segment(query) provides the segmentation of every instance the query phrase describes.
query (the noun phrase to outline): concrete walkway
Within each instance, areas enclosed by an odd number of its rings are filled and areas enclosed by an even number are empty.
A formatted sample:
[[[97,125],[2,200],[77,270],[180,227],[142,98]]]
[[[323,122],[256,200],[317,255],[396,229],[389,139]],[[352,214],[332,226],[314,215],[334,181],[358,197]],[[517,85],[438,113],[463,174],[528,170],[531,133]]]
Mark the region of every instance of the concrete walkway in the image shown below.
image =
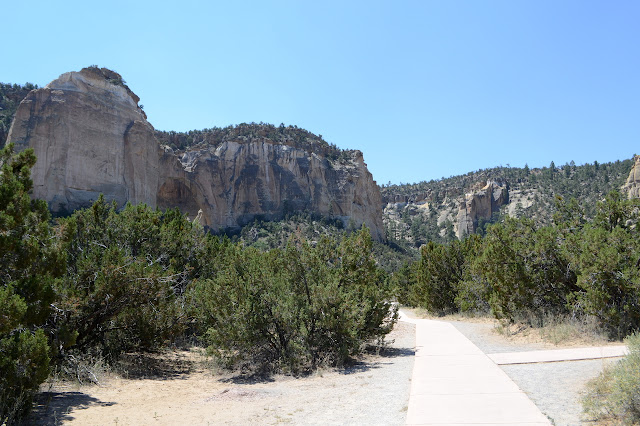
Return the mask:
[[[474,424],[491,425],[550,425],[549,421],[531,401],[499,367],[451,324],[442,321],[409,319],[401,313],[401,319],[416,324],[416,353],[406,424],[411,425],[470,425]]]
[[[414,425],[551,425],[549,420],[498,365],[582,360],[621,357],[629,353],[625,345],[505,353],[485,354],[451,324],[441,321],[411,318],[399,310],[400,321],[416,324],[416,352],[406,424]]]

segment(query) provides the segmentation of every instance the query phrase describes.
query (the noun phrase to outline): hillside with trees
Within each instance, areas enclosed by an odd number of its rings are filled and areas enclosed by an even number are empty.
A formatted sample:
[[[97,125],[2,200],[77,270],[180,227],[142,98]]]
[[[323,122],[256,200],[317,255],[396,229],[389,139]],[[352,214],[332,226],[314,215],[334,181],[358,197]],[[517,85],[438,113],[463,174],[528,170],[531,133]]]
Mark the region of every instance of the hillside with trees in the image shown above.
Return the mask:
[[[216,147],[225,142],[234,141],[248,141],[260,139],[267,139],[275,143],[302,149],[325,157],[332,161],[350,159],[353,150],[343,150],[325,141],[321,135],[316,135],[295,125],[285,126],[282,122],[277,128],[274,124],[252,122],[222,127],[216,127],[199,130],[192,130],[187,132],[165,131],[156,130],[155,136],[161,144],[166,145],[175,151],[181,152],[191,148],[212,146]]]
[[[557,167],[552,161],[549,167],[535,168],[498,167],[480,170],[462,175],[411,184],[388,184],[380,187],[386,204],[384,220],[388,238],[400,245],[417,248],[429,241],[444,243],[455,239],[454,227],[460,206],[464,202],[466,194],[479,188],[489,181],[500,182],[508,191],[508,203],[504,205],[490,217],[479,218],[476,233],[483,234],[487,225],[501,221],[508,216],[516,218],[528,218],[541,225],[551,224],[557,197],[567,201],[575,198],[582,207],[586,218],[595,218],[597,205],[611,190],[619,190],[629,175],[633,162],[629,159],[615,162],[578,165],[572,162]]]
[[[424,308],[434,314],[468,313],[492,316],[505,323],[523,323],[536,328],[562,318],[593,324],[612,339],[621,339],[640,330],[640,201],[618,192],[631,170],[633,160],[577,165],[570,163],[540,168],[497,167],[427,182],[382,186],[387,242],[373,242],[367,229],[303,211],[287,212],[281,221],[254,220],[243,227],[214,234],[176,208],[162,211],[142,204],[119,206],[100,197],[90,208],[77,210],[65,217],[52,218],[45,201],[30,198],[33,183],[29,174],[36,161],[32,148],[16,154],[12,143],[0,150],[0,319],[0,423],[12,424],[27,418],[38,388],[53,373],[82,382],[96,382],[89,365],[98,361],[115,366],[127,352],[148,353],[194,344],[205,347],[217,366],[245,375],[265,377],[277,373],[303,376],[321,367],[347,365],[369,345],[389,333],[397,318],[397,303]],[[233,141],[240,142],[265,138],[327,157],[335,163],[351,157],[354,151],[340,149],[308,131],[291,126],[252,123],[183,133],[156,131],[158,141],[176,152]],[[456,219],[468,196],[492,185],[506,195],[499,209],[474,223],[475,233],[458,238]],[[30,86],[2,85],[1,131],[7,131],[11,116]]]
[[[487,226],[484,236],[473,235],[462,241],[454,240],[448,243],[429,242],[421,248],[419,260],[407,266],[394,275],[398,298],[401,303],[421,307],[440,315],[457,312],[472,312],[489,314],[508,322],[522,322],[538,327],[558,318],[569,317],[583,321],[593,319],[612,339],[620,339],[640,329],[640,250],[638,228],[640,201],[636,199],[627,200],[613,190],[604,200],[597,203],[594,218],[588,218],[582,206],[573,199],[568,202],[557,198],[555,212],[549,224],[540,223],[526,217],[516,218],[507,217],[501,222]]]

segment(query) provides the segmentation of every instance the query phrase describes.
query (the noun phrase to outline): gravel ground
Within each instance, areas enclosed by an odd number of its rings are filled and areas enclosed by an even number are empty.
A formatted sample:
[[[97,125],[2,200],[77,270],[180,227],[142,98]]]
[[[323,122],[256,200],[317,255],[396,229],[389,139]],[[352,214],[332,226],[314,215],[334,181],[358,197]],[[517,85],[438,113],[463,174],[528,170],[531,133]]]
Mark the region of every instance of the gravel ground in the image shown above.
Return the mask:
[[[572,361],[534,364],[505,365],[501,367],[507,374],[556,425],[573,425],[590,424],[582,415],[582,408],[580,400],[584,392],[584,386],[591,379],[595,377],[602,371],[603,367],[615,361],[611,359]]]
[[[499,334],[495,331],[495,322],[492,320],[477,322],[472,320],[468,321],[448,321],[484,352],[488,354],[493,353],[519,352],[558,348],[555,346],[541,342],[530,342],[514,341]]]
[[[602,359],[598,360],[571,361],[547,363],[508,365],[500,366],[507,374],[553,422],[557,426],[591,424],[588,420],[583,418],[580,399],[583,394],[587,382],[598,375],[605,366],[617,361],[617,359]],[[551,344],[542,342],[526,342],[514,341],[504,337],[493,331],[494,326],[493,322],[466,322],[450,321],[454,326],[482,350],[486,353],[518,352],[560,348]]]

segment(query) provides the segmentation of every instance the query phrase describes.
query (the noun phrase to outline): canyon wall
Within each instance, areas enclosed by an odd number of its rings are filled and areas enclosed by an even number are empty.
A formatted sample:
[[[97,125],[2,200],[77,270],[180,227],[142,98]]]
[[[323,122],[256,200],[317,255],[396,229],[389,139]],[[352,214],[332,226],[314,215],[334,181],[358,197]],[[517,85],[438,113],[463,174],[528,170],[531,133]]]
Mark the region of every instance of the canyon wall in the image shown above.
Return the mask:
[[[345,225],[358,227],[365,223],[376,240],[385,239],[382,218],[382,200],[379,189],[367,168],[360,151],[347,151],[339,158],[332,159],[318,153],[263,137],[239,137],[216,144],[202,144],[183,150],[175,150],[159,143],[137,97],[124,83],[120,75],[105,68],[90,67],[78,72],[66,73],[43,88],[31,91],[19,106],[8,136],[8,142],[14,142],[18,151],[32,147],[38,160],[32,172],[34,183],[33,197],[45,199],[54,213],[64,214],[89,205],[102,193],[119,204],[143,202],[153,207],[167,208],[178,207],[192,218],[202,209],[202,223],[212,229],[237,228],[256,218],[279,219],[287,213],[305,211],[342,220]]]
[[[65,73],[45,87],[30,92],[18,107],[6,141],[15,143],[17,151],[32,147],[38,160],[32,171],[34,184],[33,197],[47,200],[53,213],[63,214],[88,205],[102,193],[110,200],[115,200],[121,205],[128,201],[135,203],[144,202],[155,208],[155,194],[158,183],[158,161],[161,147],[154,141],[153,127],[147,122],[144,114],[137,104],[139,99],[123,84],[118,84],[122,79],[118,74],[105,69],[85,69],[81,72]]]

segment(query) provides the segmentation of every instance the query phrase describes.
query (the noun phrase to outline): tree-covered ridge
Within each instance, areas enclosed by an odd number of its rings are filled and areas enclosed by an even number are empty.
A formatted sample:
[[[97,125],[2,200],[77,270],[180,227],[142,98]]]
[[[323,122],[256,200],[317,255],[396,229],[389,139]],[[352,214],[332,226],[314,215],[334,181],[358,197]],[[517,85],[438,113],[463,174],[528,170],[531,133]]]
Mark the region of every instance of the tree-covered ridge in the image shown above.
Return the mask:
[[[601,200],[607,193],[614,189],[619,189],[625,181],[633,164],[632,159],[607,163],[600,163],[596,161],[592,164],[577,165],[572,161],[561,166],[556,166],[552,161],[549,167],[536,168],[530,169],[526,164],[524,168],[502,166],[474,171],[461,175],[410,184],[389,184],[381,186],[382,195],[387,199],[391,199],[397,195],[406,196],[410,200],[424,200],[437,203],[447,198],[462,196],[466,193],[482,186],[488,181],[492,180],[507,183],[509,190],[538,190],[542,192],[550,192],[566,199],[575,198],[579,199],[593,197],[597,200]],[[595,201],[587,214],[592,217],[595,212]]]
[[[14,116],[19,104],[31,90],[39,88],[38,86],[31,83],[27,83],[24,85],[0,83],[0,147],[3,147],[6,141],[11,124]]]
[[[277,128],[274,124],[252,122],[222,127],[207,128],[200,130],[191,130],[187,132],[165,131],[156,130],[155,136],[161,144],[166,145],[177,151],[183,151],[190,148],[212,146],[217,146],[225,142],[250,142],[258,140],[268,140],[273,143],[286,145],[301,149],[321,155],[333,161],[338,160],[344,161],[352,159],[355,150],[341,149],[334,144],[326,142],[322,137],[295,125],[286,126],[281,123]],[[0,83],[0,147],[4,147],[13,118],[20,103],[32,89],[37,89],[38,85],[28,83],[24,85]],[[91,73],[111,83],[124,87],[135,99],[139,99],[126,84],[121,75],[106,68],[101,68],[96,65],[83,68],[82,72]]]
[[[286,126],[282,123],[277,128],[274,124],[262,123],[242,123],[221,128],[216,127],[199,130],[193,130],[186,132],[164,131],[156,130],[156,138],[163,144],[168,146],[177,151],[181,151],[196,147],[217,146],[225,142],[250,142],[258,140],[267,140],[273,143],[286,145],[316,153],[332,160],[346,160],[352,157],[354,150],[343,150],[325,141],[322,137],[306,130],[293,125]]]
[[[490,180],[505,185],[509,193],[509,205],[505,205],[494,217],[481,219],[477,232],[483,233],[486,224],[499,221],[507,215],[530,218],[541,224],[550,224],[553,215],[556,196],[568,201],[574,197],[583,207],[586,218],[593,218],[596,213],[596,204],[612,190],[619,190],[628,176],[634,161],[629,159],[615,162],[577,165],[573,162],[557,167],[552,161],[549,167],[535,168],[498,167],[479,170],[462,175],[411,184],[383,185],[381,191],[386,202],[395,203],[394,208],[385,210],[385,221],[388,237],[418,247],[428,241],[445,242],[453,239],[452,228],[460,203],[465,201],[465,194],[478,190]],[[420,208],[428,205],[428,209]]]

